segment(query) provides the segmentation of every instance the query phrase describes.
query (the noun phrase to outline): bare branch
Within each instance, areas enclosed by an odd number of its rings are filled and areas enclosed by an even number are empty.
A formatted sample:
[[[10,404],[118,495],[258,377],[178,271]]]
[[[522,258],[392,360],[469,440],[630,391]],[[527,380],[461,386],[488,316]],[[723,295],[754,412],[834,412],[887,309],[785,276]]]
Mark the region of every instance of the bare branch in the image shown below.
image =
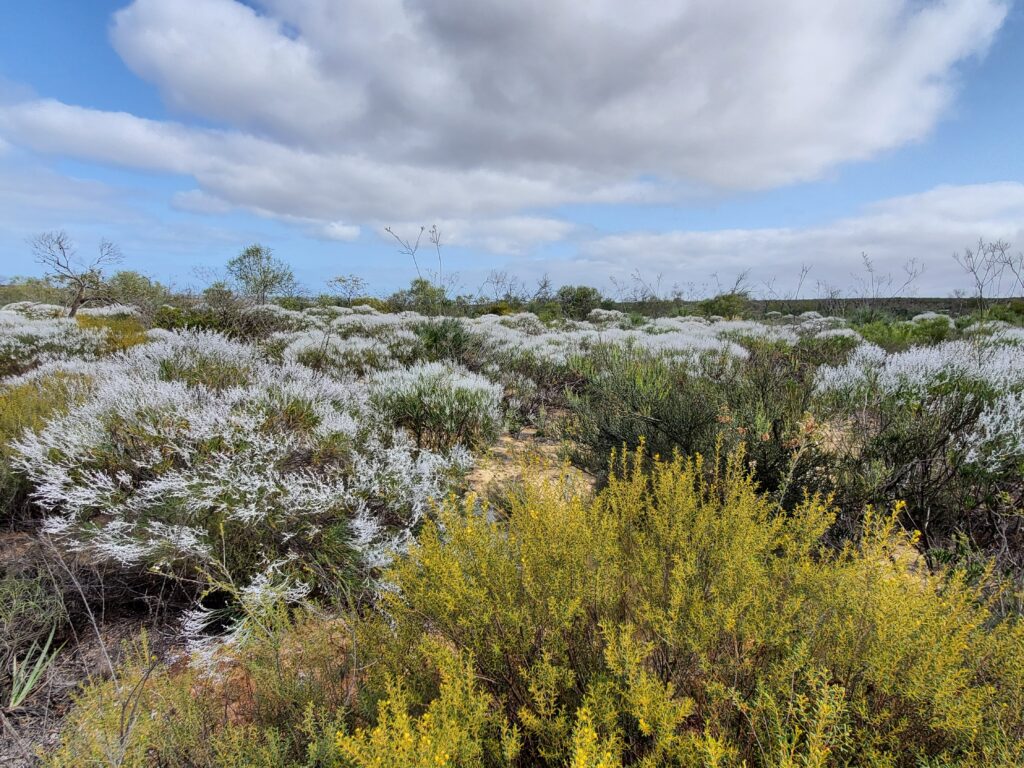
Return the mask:
[[[105,267],[118,263],[122,260],[121,250],[112,242],[105,239],[100,242],[97,255],[91,261],[85,262],[78,259],[76,247],[67,232],[60,230],[40,234],[29,242],[37,262],[47,269],[45,277],[57,285],[68,290],[68,316],[73,317],[81,306],[89,302],[105,300],[109,298],[105,289],[103,271]]]
[[[400,237],[391,227],[386,227],[385,231],[393,237],[399,246],[399,252],[403,255],[411,256],[418,276],[422,280],[422,275],[416,257],[424,231],[426,230],[425,226],[421,226],[420,230],[414,242]]]

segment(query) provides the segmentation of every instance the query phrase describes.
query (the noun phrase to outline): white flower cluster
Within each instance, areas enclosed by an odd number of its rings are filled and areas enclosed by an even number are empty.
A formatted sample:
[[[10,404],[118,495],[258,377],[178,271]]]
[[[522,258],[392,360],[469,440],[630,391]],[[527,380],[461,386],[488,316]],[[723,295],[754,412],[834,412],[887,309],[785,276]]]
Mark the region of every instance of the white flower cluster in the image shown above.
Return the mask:
[[[1024,462],[1024,345],[1019,343],[1019,334],[997,329],[992,335],[977,335],[966,341],[953,341],[927,346],[916,346],[893,355],[872,344],[863,344],[855,349],[845,366],[819,368],[815,390],[819,395],[852,396],[863,403],[883,399],[895,403],[923,403],[930,409],[938,408],[945,397],[963,398],[978,405],[981,413],[955,438],[968,463],[992,472],[1014,470]]]
[[[211,332],[153,332],[154,341],[100,361],[71,363],[51,362],[31,375],[42,377],[64,369],[87,377],[91,384],[88,397],[36,433],[30,432],[14,443],[16,465],[30,479],[36,501],[51,514],[44,527],[74,550],[131,566],[168,567],[183,560],[201,565],[228,547],[253,547],[259,554],[246,566],[250,576],[278,559],[301,558],[315,551],[326,532],[344,530],[345,542],[366,567],[378,566],[406,542],[432,499],[444,494],[454,473],[464,470],[470,458],[462,451],[443,456],[415,448],[405,433],[385,424],[370,410],[364,384],[321,376],[302,365],[269,363],[258,349]],[[234,541],[220,540],[226,525]]]
[[[100,328],[82,328],[75,320],[33,310],[40,306],[24,302],[6,306],[0,310],[0,377],[24,372],[35,366],[56,360],[91,359],[101,353],[107,342],[107,330]]]
[[[17,313],[26,317],[37,319],[53,318],[66,316],[67,311],[63,306],[37,302],[23,301],[8,304],[1,308],[0,311]]]
[[[911,323],[918,324],[928,322],[941,322],[947,325],[951,328],[955,328],[955,321],[948,315],[929,311],[917,314],[911,318]]]
[[[994,336],[966,341],[950,341],[928,346],[915,346],[903,352],[889,354],[874,344],[863,344],[856,348],[845,365],[819,369],[816,389],[819,394],[856,391],[868,387],[887,395],[900,394],[920,397],[942,384],[957,381],[971,382],[989,387],[993,392],[1011,392],[1024,387],[1024,346]]]
[[[965,439],[966,459],[969,463],[995,473],[1007,471],[1019,471],[1024,463],[1024,392],[1014,392],[999,398],[982,412],[972,430]]]
[[[101,306],[89,306],[83,307],[78,310],[78,314],[83,316],[102,317],[124,317],[137,316],[140,312],[136,307],[117,303]]]
[[[749,355],[743,344],[759,340],[795,345],[805,337],[861,339],[842,319],[807,313],[786,323],[769,324],[751,321],[681,317],[638,320],[616,310],[594,309],[586,321],[564,321],[548,325],[528,311],[505,316],[487,315],[476,318],[445,318],[446,323],[458,323],[480,350],[482,367],[502,372],[510,361],[527,360],[560,367],[600,346],[628,346],[695,365],[708,356],[742,362]],[[337,373],[363,374],[403,368],[422,358],[422,340],[418,332],[437,320],[414,312],[382,313],[368,306],[348,307],[312,307],[300,313],[279,309],[275,311],[294,320],[295,331],[275,334],[270,343],[286,360]]]

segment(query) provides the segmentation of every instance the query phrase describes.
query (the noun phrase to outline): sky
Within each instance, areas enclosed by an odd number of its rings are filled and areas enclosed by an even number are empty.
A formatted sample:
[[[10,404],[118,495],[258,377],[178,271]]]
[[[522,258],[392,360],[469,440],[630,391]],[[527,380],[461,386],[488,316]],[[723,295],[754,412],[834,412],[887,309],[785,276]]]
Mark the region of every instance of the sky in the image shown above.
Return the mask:
[[[754,294],[805,297],[833,289],[852,295],[864,277],[862,253],[897,286],[910,260],[925,267],[910,290],[943,297],[969,283],[951,255],[984,239],[1024,245],[1024,8],[1011,0],[644,0],[169,0],[0,0],[0,276],[40,274],[27,241],[42,231],[66,229],[87,258],[104,237],[119,244],[127,267],[180,287],[201,287],[246,245],[259,241],[289,263],[312,294],[335,275],[358,274],[379,294],[407,284],[417,271],[385,229],[410,239],[436,223],[442,235],[440,271],[462,291],[477,292],[493,271],[514,275],[528,288],[546,274],[556,283],[585,283],[614,294],[642,282],[693,297],[715,292],[744,273]],[[439,269],[435,252],[425,247],[418,261],[423,272]]]

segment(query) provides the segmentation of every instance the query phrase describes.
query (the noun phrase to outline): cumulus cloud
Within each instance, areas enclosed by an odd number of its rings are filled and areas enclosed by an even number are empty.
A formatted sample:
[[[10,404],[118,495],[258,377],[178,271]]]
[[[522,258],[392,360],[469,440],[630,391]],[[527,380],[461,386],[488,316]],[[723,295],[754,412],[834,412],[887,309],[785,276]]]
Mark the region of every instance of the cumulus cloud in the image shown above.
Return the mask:
[[[668,285],[675,283],[699,293],[715,289],[714,274],[725,284],[748,268],[754,292],[793,291],[802,265],[812,265],[804,296],[819,280],[848,291],[864,275],[861,254],[869,255],[880,275],[893,274],[897,285],[902,281],[902,267],[913,258],[926,269],[913,286],[920,294],[943,295],[956,287],[967,287],[967,282],[951,253],[974,245],[979,238],[1024,244],[1024,183],[1009,182],[989,184],[939,187],[924,193],[888,199],[872,204],[859,213],[818,227],[738,229],[708,231],[636,232],[598,238],[584,244],[578,257],[564,262],[551,272],[560,280],[572,280],[572,275],[627,281],[635,268],[649,280],[660,272]]]
[[[409,0],[262,0],[261,14],[235,0],[138,0],[115,15],[111,39],[129,67],[161,89],[170,103],[186,111],[306,148],[391,156],[415,164],[514,170],[541,163],[616,174],[660,174],[727,187],[763,187],[811,177],[841,161],[859,158],[925,135],[950,99],[954,64],[985,49],[1007,12],[1002,0],[903,0],[740,2],[597,1]]]
[[[265,0],[247,5],[235,0],[137,0],[113,16],[110,40],[129,68],[158,88],[179,119],[171,123],[37,99],[0,107],[0,137],[34,150],[194,178],[200,191],[176,198],[178,206],[210,206],[214,200],[284,219],[314,220],[326,235],[334,222],[423,220],[443,217],[525,223],[523,212],[571,203],[672,200],[707,189],[758,189],[813,178],[842,163],[925,137],[952,101],[958,64],[985,51],[1007,13],[1005,0],[826,0],[637,2],[557,0],[447,0]],[[520,246],[498,233],[488,247],[512,252]],[[547,220],[551,238],[565,235]]]

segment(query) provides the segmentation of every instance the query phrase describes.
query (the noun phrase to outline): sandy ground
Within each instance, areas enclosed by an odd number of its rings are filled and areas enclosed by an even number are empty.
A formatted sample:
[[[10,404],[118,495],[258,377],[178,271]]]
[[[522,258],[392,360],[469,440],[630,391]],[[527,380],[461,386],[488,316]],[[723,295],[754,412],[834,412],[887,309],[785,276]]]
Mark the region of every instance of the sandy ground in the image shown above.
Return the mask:
[[[594,478],[574,467],[568,466],[564,460],[565,444],[559,440],[539,435],[535,428],[525,427],[516,435],[503,435],[492,448],[478,458],[476,465],[468,477],[469,486],[481,499],[486,499],[524,481],[527,471],[532,481],[558,480],[565,471],[572,482],[579,483],[581,489],[592,490],[594,486]]]

